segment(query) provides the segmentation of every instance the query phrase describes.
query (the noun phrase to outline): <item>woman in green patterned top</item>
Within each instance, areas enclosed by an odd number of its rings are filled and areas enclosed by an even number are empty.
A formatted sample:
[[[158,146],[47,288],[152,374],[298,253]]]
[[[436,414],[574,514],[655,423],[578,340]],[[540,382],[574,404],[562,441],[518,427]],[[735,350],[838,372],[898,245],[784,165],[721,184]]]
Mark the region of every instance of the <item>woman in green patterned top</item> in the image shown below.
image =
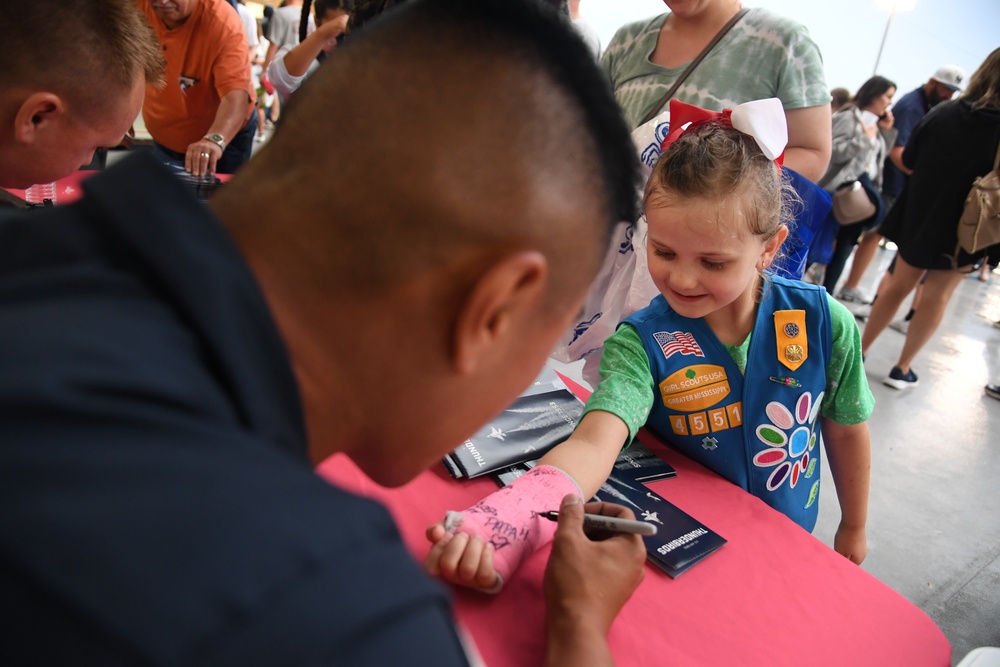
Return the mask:
[[[752,8],[723,38],[677,91],[674,98],[715,112],[752,100],[777,97],[784,107],[789,137],[784,164],[815,182],[824,174],[831,154],[831,121],[830,100],[820,52],[804,26],[760,8]],[[608,74],[627,120],[634,128],[715,35],[741,8],[740,0],[664,0],[671,12],[620,27],[603,54],[602,65]]]

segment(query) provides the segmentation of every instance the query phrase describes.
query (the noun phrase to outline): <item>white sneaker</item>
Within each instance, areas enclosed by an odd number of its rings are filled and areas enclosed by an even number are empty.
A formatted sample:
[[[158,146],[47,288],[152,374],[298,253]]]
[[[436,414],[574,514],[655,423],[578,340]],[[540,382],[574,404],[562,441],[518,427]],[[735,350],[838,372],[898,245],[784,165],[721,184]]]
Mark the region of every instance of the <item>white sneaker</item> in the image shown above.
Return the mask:
[[[845,287],[841,289],[838,299],[844,302],[853,303],[868,304],[869,301],[864,293],[860,289]]]
[[[908,328],[910,324],[910,320],[901,319],[892,322],[888,327],[898,332],[903,334],[907,334]]]
[[[811,284],[822,285],[825,273],[825,266],[817,263],[811,264],[803,277],[803,281]]]

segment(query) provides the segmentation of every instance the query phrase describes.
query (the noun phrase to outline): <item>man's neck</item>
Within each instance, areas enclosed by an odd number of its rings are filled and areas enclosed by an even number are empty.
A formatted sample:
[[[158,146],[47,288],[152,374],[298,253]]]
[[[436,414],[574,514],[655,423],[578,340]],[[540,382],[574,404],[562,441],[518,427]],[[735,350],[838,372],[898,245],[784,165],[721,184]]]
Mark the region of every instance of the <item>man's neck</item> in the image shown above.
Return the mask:
[[[934,99],[935,85],[932,81],[922,86],[922,96],[926,111],[928,111],[936,105],[941,99]]]

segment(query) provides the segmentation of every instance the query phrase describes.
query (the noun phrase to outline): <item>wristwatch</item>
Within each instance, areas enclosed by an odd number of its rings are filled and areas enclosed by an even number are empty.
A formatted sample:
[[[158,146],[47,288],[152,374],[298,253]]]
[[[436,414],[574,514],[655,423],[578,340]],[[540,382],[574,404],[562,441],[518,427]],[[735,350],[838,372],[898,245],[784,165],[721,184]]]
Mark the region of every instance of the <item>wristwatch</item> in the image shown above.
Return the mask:
[[[223,150],[225,149],[225,141],[224,137],[220,134],[216,133],[208,134],[204,138],[216,144]]]

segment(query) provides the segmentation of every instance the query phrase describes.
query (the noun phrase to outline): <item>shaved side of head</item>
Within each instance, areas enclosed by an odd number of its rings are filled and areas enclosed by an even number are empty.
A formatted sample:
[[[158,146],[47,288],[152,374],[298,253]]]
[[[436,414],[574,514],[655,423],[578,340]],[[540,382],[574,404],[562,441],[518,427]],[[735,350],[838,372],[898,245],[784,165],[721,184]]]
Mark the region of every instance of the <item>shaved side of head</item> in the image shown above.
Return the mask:
[[[6,90],[17,88],[44,89],[69,97],[83,109],[96,114],[104,111],[107,100],[132,87],[138,79],[157,84],[162,81],[165,64],[158,39],[133,0],[32,0],[9,3],[3,10],[3,20],[0,24],[0,42],[5,45],[5,64],[0,70],[0,87]]]
[[[287,251],[288,269],[318,289],[377,293],[422,271],[465,257],[470,273],[489,264],[491,257],[514,250],[538,249],[553,266],[551,289],[553,301],[589,282],[601,261],[612,223],[635,216],[637,169],[628,133],[608,85],[567,23],[539,3],[516,0],[427,0],[407,4],[355,35],[297,92],[271,142],[212,203],[236,236],[255,235],[277,253]]]

